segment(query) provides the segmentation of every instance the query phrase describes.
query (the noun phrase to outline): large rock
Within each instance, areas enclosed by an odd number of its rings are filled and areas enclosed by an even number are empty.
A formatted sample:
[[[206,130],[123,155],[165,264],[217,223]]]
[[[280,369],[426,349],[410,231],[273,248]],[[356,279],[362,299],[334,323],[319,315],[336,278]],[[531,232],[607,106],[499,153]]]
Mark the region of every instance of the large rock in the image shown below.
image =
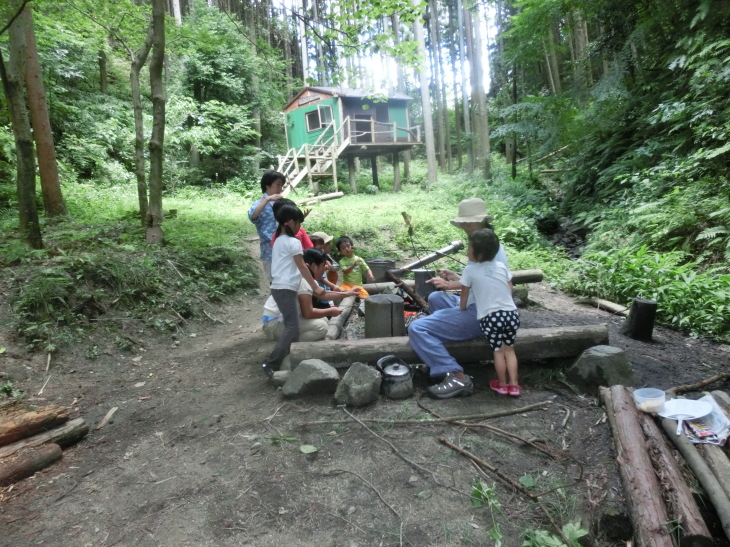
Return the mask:
[[[338,404],[343,404],[353,407],[361,407],[377,400],[382,381],[382,376],[380,372],[373,367],[355,361],[347,371],[338,385],[335,394],[335,399]]]
[[[588,392],[598,395],[598,387],[603,386],[619,385],[630,386],[635,386],[634,370],[624,351],[619,348],[606,345],[598,345],[585,350],[577,360],[573,366],[569,368],[566,374],[567,378]]]
[[[282,392],[285,397],[294,397],[311,394],[331,394],[335,392],[340,378],[339,374],[335,368],[320,359],[308,359],[301,362],[291,373],[282,387]]]

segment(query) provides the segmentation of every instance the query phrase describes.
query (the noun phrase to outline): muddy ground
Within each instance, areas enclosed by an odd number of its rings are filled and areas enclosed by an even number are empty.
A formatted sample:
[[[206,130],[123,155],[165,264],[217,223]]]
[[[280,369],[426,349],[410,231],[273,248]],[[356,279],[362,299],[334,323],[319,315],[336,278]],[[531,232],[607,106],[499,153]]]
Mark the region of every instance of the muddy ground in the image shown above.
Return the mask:
[[[418,384],[416,396],[401,402],[382,399],[368,408],[349,411],[333,406],[328,396],[286,401],[258,367],[271,347],[260,332],[260,310],[266,296],[263,291],[210,311],[206,323],[185,324],[175,339],[155,337],[134,324],[124,324],[130,337],[141,343],[128,353],[103,338],[63,350],[52,359],[50,379],[46,385],[46,356],[28,353],[0,327],[0,369],[33,405],[62,404],[93,427],[85,440],[64,452],[62,461],[22,482],[0,489],[0,545],[121,545],[392,546],[495,545],[492,534],[498,527],[506,547],[522,546],[526,529],[553,530],[542,509],[490,472],[481,472],[440,438],[471,453],[514,480],[529,485],[532,492],[553,491],[540,499],[560,524],[579,519],[592,533],[584,545],[622,545],[629,526],[621,515],[624,504],[609,429],[596,398],[575,393],[551,364],[521,363],[523,394],[519,399],[498,396],[486,387],[493,373],[487,363],[466,366],[479,388],[472,397],[438,402],[423,396],[425,385]],[[636,342],[617,333],[624,319],[574,302],[542,282],[530,286],[531,306],[522,312],[522,327],[608,323],[611,344],[624,349],[635,366],[639,386],[671,387],[704,379],[727,367],[730,348],[657,327],[653,343]],[[429,416],[485,415],[509,409],[517,413],[483,421],[527,440],[543,442],[551,449],[552,457],[518,440],[482,428],[417,421]],[[474,480],[482,480],[495,495],[491,506],[473,508],[470,497]],[[119,408],[110,424],[98,431],[93,428],[113,406]],[[299,448],[313,444],[319,452],[306,456]],[[89,360],[88,347],[98,345],[98,358]],[[547,403],[538,409],[518,410],[540,402]]]

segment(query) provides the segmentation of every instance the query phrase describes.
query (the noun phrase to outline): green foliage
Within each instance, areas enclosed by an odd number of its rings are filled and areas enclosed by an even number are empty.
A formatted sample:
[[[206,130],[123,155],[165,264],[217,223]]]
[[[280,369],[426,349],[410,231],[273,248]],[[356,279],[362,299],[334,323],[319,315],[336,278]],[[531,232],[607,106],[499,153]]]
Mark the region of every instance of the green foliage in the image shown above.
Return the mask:
[[[60,345],[76,339],[97,320],[109,316],[138,321],[160,332],[169,332],[180,327],[180,321],[202,316],[201,303],[221,301],[231,294],[258,286],[254,262],[239,245],[240,215],[236,220],[230,207],[231,194],[212,196],[188,191],[188,198],[176,197],[176,205],[187,212],[166,221],[168,245],[148,247],[143,242],[143,233],[134,214],[124,220],[110,220],[130,196],[114,188],[88,186],[89,194],[72,193],[73,199],[68,200],[71,218],[46,226],[45,239],[48,251],[17,252],[21,247],[12,239],[0,239],[0,262],[12,266],[9,272],[25,281],[15,284],[10,300],[14,313],[13,328],[27,340],[29,347],[55,351]],[[91,202],[95,206],[96,222],[83,218],[81,209],[89,207]],[[127,338],[116,336],[117,345],[121,350],[131,346]],[[218,216],[211,216],[210,210],[218,210]],[[89,358],[93,358],[94,351],[88,351]]]
[[[635,297],[652,299],[658,302],[658,320],[663,323],[694,334],[724,339],[728,339],[730,331],[730,274],[716,274],[709,271],[698,273],[694,263],[685,261],[685,255],[679,252],[669,253],[650,252],[646,245],[636,249],[625,247],[609,251],[597,251],[584,255],[561,285],[569,291],[601,297],[627,304]]]
[[[0,384],[0,397],[7,398],[12,398],[17,399],[23,397],[24,393],[23,391],[15,388],[13,384],[9,379]]]
[[[580,522],[571,522],[564,525],[561,530],[566,539],[570,542],[568,545],[558,536],[550,533],[544,530],[537,530],[533,529],[525,531],[525,538],[522,544],[525,547],[581,547],[579,539],[588,535],[588,531],[580,526]]]
[[[496,517],[501,511],[502,506],[498,499],[494,487],[494,483],[491,487],[480,479],[476,478],[472,480],[472,488],[470,496],[472,507],[477,508],[488,507],[492,521],[492,526],[490,530],[490,536],[494,543],[495,547],[501,546],[503,535],[501,531],[500,525],[497,521]]]

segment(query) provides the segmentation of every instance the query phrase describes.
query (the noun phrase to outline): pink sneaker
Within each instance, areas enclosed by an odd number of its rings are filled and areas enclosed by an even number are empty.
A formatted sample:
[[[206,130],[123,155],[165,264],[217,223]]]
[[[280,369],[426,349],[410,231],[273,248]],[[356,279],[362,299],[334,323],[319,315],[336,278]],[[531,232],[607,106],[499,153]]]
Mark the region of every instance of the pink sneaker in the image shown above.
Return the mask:
[[[498,380],[495,379],[490,381],[489,386],[492,390],[496,391],[498,394],[505,395],[508,393],[508,387],[504,385],[500,385]]]
[[[507,387],[507,391],[510,396],[518,397],[521,393],[521,389],[519,385],[508,385]]]

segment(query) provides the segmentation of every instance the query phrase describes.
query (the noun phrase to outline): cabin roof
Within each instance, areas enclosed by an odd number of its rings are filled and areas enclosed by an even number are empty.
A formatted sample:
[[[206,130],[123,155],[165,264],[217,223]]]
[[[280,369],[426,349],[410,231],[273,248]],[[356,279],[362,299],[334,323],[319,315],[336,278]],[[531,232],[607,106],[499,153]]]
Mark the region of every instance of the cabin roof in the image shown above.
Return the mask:
[[[385,95],[388,100],[410,101],[414,99],[406,94],[396,92],[394,93],[385,93],[381,91],[369,91],[357,89],[320,86],[307,86],[299,92],[285,105],[284,109],[288,110],[291,105],[302,95],[309,90],[319,93],[327,94],[334,97],[361,98],[367,98],[376,95]]]

